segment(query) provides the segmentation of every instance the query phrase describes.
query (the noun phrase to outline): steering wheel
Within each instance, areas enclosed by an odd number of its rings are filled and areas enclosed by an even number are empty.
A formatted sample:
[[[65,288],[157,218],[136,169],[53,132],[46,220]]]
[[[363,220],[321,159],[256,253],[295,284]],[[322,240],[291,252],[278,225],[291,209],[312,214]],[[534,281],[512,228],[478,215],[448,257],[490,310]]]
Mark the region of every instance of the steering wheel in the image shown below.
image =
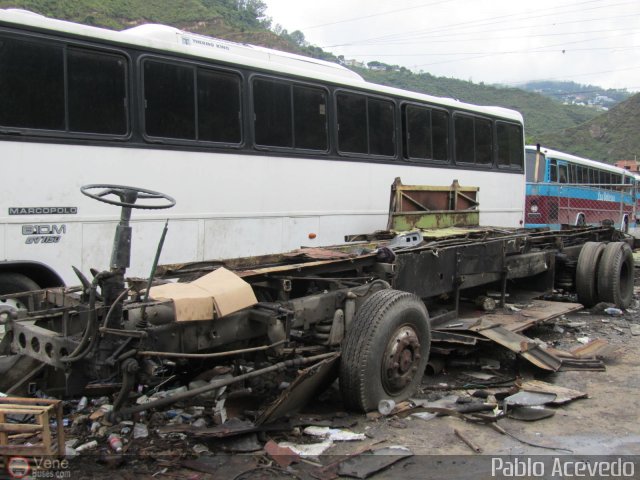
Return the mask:
[[[142,209],[164,209],[173,207],[176,203],[175,199],[166,194],[141,188],[120,185],[106,184],[91,184],[80,187],[81,193],[90,198],[112,205],[129,208]],[[149,200],[165,200],[167,203],[153,204],[136,203],[140,199]],[[107,197],[112,195],[118,197],[119,201]],[[89,190],[95,190],[100,189],[101,191],[93,193]]]

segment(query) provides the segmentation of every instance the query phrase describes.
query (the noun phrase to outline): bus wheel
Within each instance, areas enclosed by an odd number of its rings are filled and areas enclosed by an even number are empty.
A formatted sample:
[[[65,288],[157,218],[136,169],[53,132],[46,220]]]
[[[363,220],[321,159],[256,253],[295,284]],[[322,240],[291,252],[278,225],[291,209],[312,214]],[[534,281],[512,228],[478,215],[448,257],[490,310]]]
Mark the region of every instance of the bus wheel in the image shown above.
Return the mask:
[[[8,272],[2,272],[0,275],[0,295],[28,291],[39,290],[40,286],[28,277],[20,273]]]
[[[631,303],[633,295],[634,273],[634,264],[632,251],[628,244],[624,242],[612,242],[607,244],[602,256],[598,269],[598,294],[601,301],[612,303],[621,308],[627,308]]]
[[[40,289],[39,285],[28,277],[20,273],[8,272],[2,272],[0,275],[0,295],[31,291]]]
[[[369,411],[376,409],[380,400],[389,399],[397,402],[405,399],[414,392],[422,378],[428,358],[431,338],[427,309],[422,301],[415,295],[405,292],[388,289],[373,293],[360,307],[346,334],[341,347],[341,360],[339,377],[340,387],[345,407],[352,410]]]
[[[605,244],[600,242],[587,242],[580,251],[576,271],[576,289],[578,301],[586,307],[590,307],[594,305],[598,302],[597,280],[598,268],[602,254],[605,249]]]

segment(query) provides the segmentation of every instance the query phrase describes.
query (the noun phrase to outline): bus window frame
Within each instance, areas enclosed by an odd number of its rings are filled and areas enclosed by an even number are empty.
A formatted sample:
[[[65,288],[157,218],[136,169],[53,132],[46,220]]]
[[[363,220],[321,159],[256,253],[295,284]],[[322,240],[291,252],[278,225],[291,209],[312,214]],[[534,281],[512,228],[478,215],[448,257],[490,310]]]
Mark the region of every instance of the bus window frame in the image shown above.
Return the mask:
[[[526,158],[526,148],[524,134],[524,125],[521,123],[498,119],[492,119],[494,126],[494,154],[493,154],[495,166],[498,170],[503,170],[517,172],[525,172]],[[498,124],[505,124],[519,127],[521,131],[522,164],[518,166],[514,166],[510,163],[509,165],[503,165],[499,163],[498,158],[499,153],[498,134]],[[533,181],[540,181],[535,179],[537,178],[537,171]]]
[[[133,63],[131,53],[125,50],[97,42],[89,42],[67,37],[60,33],[56,36],[32,32],[18,31],[10,28],[0,27],[0,37],[4,36],[16,40],[58,46],[62,49],[64,93],[65,125],[65,130],[43,129],[0,125],[0,133],[17,133],[22,135],[46,138],[98,140],[107,140],[121,142],[130,141],[133,137],[133,124],[132,119],[133,105],[132,84],[135,73],[132,67]],[[67,53],[69,48],[122,57],[124,61],[125,115],[125,134],[116,134],[72,131],[68,129],[68,82]]]
[[[480,115],[462,110],[455,110],[450,116],[451,123],[452,153],[452,164],[455,166],[460,166],[464,168],[470,167],[474,169],[487,170],[496,170],[497,157],[496,144],[497,141],[495,127],[496,119],[491,117]],[[458,161],[456,154],[457,146],[455,120],[455,116],[465,116],[473,119],[473,141],[474,157],[473,162]],[[491,144],[491,153],[492,161],[489,163],[476,163],[476,139],[475,135],[476,125],[475,126],[476,119],[484,120],[490,122],[492,135]],[[523,167],[517,170],[512,170],[518,172],[523,171]]]
[[[569,173],[570,169],[569,167],[570,163],[564,160],[556,159],[557,171],[557,183],[561,184],[565,184],[569,183]],[[564,181],[562,175],[564,172]]]
[[[331,139],[332,119],[333,117],[331,109],[332,99],[332,93],[326,85],[296,79],[287,77],[283,77],[261,73],[251,72],[247,78],[247,84],[248,94],[244,97],[248,103],[249,121],[249,129],[251,137],[251,146],[257,151],[308,154],[326,156],[330,153],[332,148]],[[322,90],[326,96],[325,112],[326,124],[326,132],[325,132],[327,149],[323,150],[300,148],[294,146],[290,147],[264,145],[256,143],[255,132],[254,81],[256,79],[284,83],[288,85],[290,89],[291,105],[291,114],[292,122],[291,127],[292,141],[295,146],[295,121],[293,97],[293,88],[297,86]]]
[[[335,140],[335,150],[338,156],[346,158],[355,159],[361,158],[365,161],[374,160],[397,163],[398,159],[399,148],[398,143],[398,120],[402,118],[399,114],[398,102],[397,98],[380,95],[364,90],[359,90],[347,88],[335,88],[332,93],[332,101],[333,111],[331,128],[333,137]],[[338,112],[338,97],[341,93],[364,96],[366,100],[366,127],[367,153],[357,152],[345,152],[340,150]],[[393,127],[392,131],[394,152],[393,155],[379,155],[368,153],[370,149],[369,108],[369,98],[377,100],[390,102],[393,106],[394,110],[392,115],[393,121]]]
[[[138,90],[138,118],[141,136],[146,142],[154,144],[189,146],[201,146],[239,150],[246,147],[247,141],[247,133],[244,119],[245,113],[245,76],[241,70],[220,66],[216,64],[152,53],[144,53],[136,59]],[[197,78],[198,68],[236,75],[239,80],[239,119],[241,139],[239,143],[217,142],[205,140],[155,136],[147,134],[146,119],[144,73],[144,62],[149,60],[193,68],[194,74],[194,127],[197,128],[197,113],[198,109],[197,98]]]
[[[439,166],[452,165],[453,161],[450,147],[451,141],[451,112],[447,109],[429,104],[412,101],[400,101],[399,106],[399,110],[401,118],[401,129],[402,135],[401,156],[401,160],[411,163],[436,165]],[[447,114],[447,136],[446,149],[448,158],[443,160],[414,157],[409,157],[408,146],[408,138],[407,107],[414,107],[426,109],[430,111],[439,111]],[[432,155],[434,150],[433,139],[433,118],[431,115],[431,147]]]

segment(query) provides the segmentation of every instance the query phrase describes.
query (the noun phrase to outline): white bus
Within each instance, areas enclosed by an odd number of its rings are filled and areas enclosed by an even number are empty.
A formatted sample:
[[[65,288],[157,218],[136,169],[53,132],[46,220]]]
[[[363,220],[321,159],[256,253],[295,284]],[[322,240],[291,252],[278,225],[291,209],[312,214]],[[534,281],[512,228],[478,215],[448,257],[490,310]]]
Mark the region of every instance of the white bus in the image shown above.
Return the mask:
[[[342,242],[346,234],[385,229],[390,185],[399,176],[405,184],[450,185],[455,178],[462,185],[480,187],[480,220],[483,225],[516,226],[522,225],[525,188],[523,118],[518,112],[498,107],[483,107],[369,83],[340,65],[268,49],[215,39],[160,25],[143,25],[119,32],[46,18],[23,10],[0,10],[0,159],[4,173],[0,199],[0,293],[77,281],[71,265],[85,272],[108,265],[114,229],[120,210],[80,195],[81,185],[101,183],[138,186],[172,195],[178,202],[172,210],[137,210],[134,215],[130,275],[147,276],[165,220],[169,218],[169,231],[161,257],[162,264],[272,253],[308,245],[324,245]]]

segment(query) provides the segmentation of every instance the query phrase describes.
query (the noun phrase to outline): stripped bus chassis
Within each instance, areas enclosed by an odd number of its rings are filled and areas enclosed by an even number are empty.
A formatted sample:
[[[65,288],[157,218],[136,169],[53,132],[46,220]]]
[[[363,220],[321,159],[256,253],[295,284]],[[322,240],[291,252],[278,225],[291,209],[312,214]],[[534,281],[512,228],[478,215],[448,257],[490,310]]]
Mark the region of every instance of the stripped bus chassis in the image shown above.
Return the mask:
[[[225,316],[188,322],[176,322],[172,303],[146,298],[150,281],[124,277],[129,261],[131,230],[129,219],[140,198],[157,198],[140,189],[103,185],[97,199],[115,193],[123,210],[116,233],[110,269],[94,273],[91,281],[78,272],[82,287],[50,289],[1,297],[5,336],[0,345],[4,358],[4,390],[21,390],[29,384],[56,396],[74,396],[109,386],[120,390],[113,409],[130,413],[147,407],[125,407],[137,384],[150,388],[164,384],[174,371],[227,366],[231,376],[218,385],[237,383],[252,386],[251,381],[319,362],[331,364],[322,385],[330,384],[337,366],[337,352],[343,353],[339,370],[346,407],[367,410],[374,408],[380,398],[406,399],[422,376],[429,352],[432,331],[459,317],[463,296],[472,298],[491,289],[500,293],[503,302],[508,293],[525,289],[538,295],[559,287],[568,292],[575,288],[575,262],[585,241],[611,242],[620,239],[620,233],[610,228],[579,228],[557,232],[472,227],[433,237],[426,233],[396,234],[390,231],[352,237],[347,244],[319,249],[309,248],[283,254],[154,267],[153,282],[189,282],[223,266],[250,284],[259,302],[250,307]],[[385,322],[386,311],[400,308],[409,320],[381,341],[381,366],[365,372],[363,336],[379,327],[362,322]],[[373,372],[383,389],[372,391],[357,381],[366,372]],[[432,314],[421,328],[421,312],[414,299],[420,299]],[[374,296],[380,307],[371,303]],[[350,349],[360,349],[355,356]]]

